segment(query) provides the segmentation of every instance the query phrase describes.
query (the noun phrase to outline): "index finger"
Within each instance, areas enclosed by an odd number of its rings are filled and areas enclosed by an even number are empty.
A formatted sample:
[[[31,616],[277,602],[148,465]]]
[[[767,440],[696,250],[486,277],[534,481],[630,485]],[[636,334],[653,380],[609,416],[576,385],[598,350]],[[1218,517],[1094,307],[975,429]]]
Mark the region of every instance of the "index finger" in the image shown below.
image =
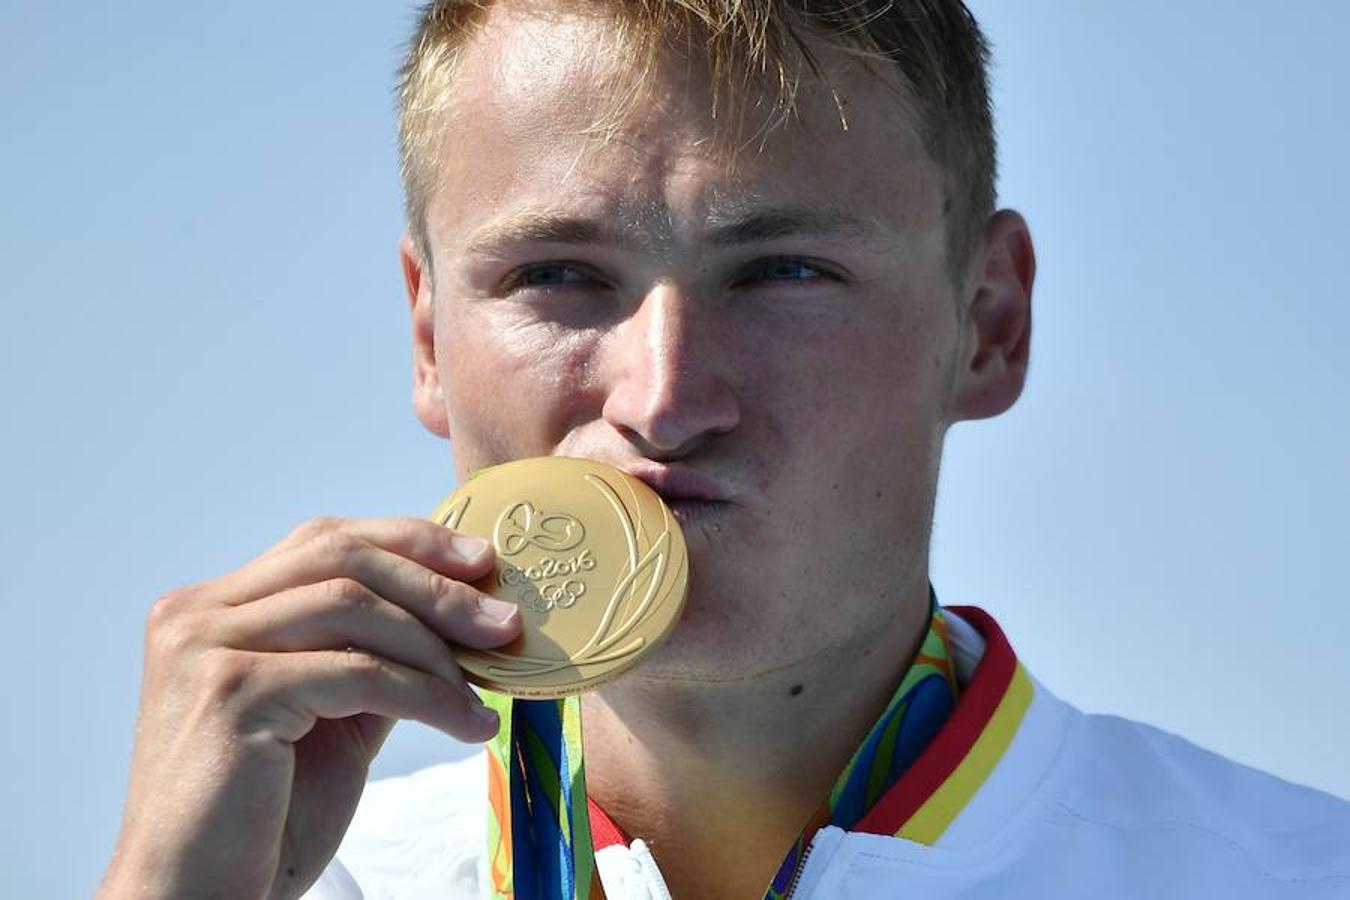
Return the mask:
[[[462,533],[426,519],[411,517],[335,518],[320,517],[305,522],[254,561],[262,561],[334,532],[342,532],[367,541],[381,548],[407,558],[443,575],[460,580],[474,580],[489,572],[495,555],[490,543],[480,538]]]

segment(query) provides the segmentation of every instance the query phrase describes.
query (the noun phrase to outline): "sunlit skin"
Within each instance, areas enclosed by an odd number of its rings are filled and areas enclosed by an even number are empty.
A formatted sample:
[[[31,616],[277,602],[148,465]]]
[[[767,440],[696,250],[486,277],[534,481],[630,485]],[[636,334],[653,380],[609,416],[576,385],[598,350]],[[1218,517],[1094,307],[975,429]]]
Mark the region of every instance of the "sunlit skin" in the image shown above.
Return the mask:
[[[707,74],[670,56],[648,105],[608,144],[582,134],[618,82],[615,54],[596,53],[605,25],[583,16],[544,20],[498,5],[464,57],[428,225],[431,273],[406,236],[401,249],[414,318],[415,411],[429,430],[451,441],[458,478],[484,465],[551,453],[592,458],[626,468],[692,470],[717,488],[719,503],[675,502],[690,548],[692,587],[684,617],[670,639],[629,675],[584,700],[588,788],[626,831],[649,841],[676,897],[756,898],[895,686],[925,627],[931,521],[943,439],[952,422],[1000,414],[1021,394],[1027,364],[1034,257],[1025,224],[1014,212],[999,212],[957,279],[947,260],[946,186],[909,117],[875,76],[835,51],[820,49],[840,102],[809,81],[795,120],[730,169],[714,143]]]

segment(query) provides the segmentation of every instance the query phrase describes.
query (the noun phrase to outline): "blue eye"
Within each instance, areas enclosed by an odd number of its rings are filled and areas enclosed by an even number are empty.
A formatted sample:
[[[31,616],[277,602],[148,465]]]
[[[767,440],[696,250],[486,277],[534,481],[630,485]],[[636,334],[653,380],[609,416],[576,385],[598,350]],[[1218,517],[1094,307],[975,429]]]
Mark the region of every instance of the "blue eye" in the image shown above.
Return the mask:
[[[796,259],[782,259],[772,261],[759,270],[762,275],[778,280],[805,280],[799,277],[793,277],[794,274],[808,273],[808,278],[820,277],[823,273],[816,267]]]
[[[564,264],[543,264],[523,268],[509,276],[505,285],[508,290],[524,287],[547,287],[590,282],[594,280],[583,270],[575,266]]]
[[[737,286],[746,286],[762,282],[771,284],[778,283],[810,285],[815,282],[839,280],[832,272],[802,259],[787,257],[762,260],[737,282]]]

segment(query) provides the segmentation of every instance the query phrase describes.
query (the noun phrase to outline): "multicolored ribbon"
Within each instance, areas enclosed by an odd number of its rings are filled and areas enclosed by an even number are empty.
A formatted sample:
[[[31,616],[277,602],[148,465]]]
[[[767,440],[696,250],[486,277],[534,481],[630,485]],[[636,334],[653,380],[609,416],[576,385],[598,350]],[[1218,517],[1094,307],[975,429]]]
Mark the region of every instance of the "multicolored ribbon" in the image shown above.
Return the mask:
[[[582,758],[580,698],[574,696],[559,700],[518,700],[484,691],[484,703],[498,712],[502,728],[488,746],[489,793],[488,852],[493,897],[509,900],[587,900],[591,892],[594,864]]]
[[[493,900],[590,900],[595,880],[591,830],[582,760],[581,703],[576,696],[554,701],[518,700],[485,691],[484,702],[499,713],[503,727],[488,746],[489,791],[488,858]],[[831,823],[847,830],[855,826],[920,755],[952,713],[958,690],[948,649],[947,626],[930,583],[930,625],[920,649],[889,702],[836,781],[832,790],[793,843],[765,894],[766,900],[783,900],[803,854],[818,829]]]

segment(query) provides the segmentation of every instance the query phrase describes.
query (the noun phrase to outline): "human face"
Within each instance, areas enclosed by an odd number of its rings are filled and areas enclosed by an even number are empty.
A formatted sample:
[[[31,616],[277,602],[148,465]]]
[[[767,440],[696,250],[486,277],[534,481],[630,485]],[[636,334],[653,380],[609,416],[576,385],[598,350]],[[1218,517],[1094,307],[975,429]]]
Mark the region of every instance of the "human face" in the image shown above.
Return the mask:
[[[892,94],[843,55],[823,49],[848,126],[827,91],[809,85],[801,99],[800,119],[729,168],[713,143],[707,73],[667,58],[648,106],[607,144],[582,134],[617,83],[600,21],[580,16],[539,19],[499,4],[465,54],[454,92],[455,115],[428,220],[434,288],[405,240],[405,266],[416,305],[417,409],[427,427],[451,439],[459,478],[483,466],[523,457],[560,454],[602,460],[642,476],[666,496],[684,527],[691,561],[691,594],[680,627],[642,670],[661,678],[741,679],[891,630],[910,591],[925,583],[931,514],[961,332],[945,251],[942,178]]]

